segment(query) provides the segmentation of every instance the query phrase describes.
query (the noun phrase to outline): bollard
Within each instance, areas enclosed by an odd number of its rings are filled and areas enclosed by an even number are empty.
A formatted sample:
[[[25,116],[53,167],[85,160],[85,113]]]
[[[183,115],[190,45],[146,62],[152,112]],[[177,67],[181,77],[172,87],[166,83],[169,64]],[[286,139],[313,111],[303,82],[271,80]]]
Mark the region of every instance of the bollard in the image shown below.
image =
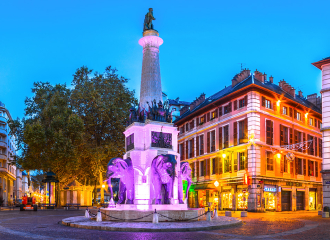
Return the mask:
[[[88,207],[87,208],[85,211],[85,218],[90,218]]]
[[[155,211],[153,214],[153,222],[152,220],[153,224],[158,224],[159,222],[158,215],[156,211],[156,208]]]
[[[241,213],[241,217],[247,217],[247,211],[242,211]]]
[[[329,218],[329,212],[323,212],[322,214],[322,218]]]
[[[218,213],[216,207],[214,210],[214,219],[218,219]]]
[[[226,211],[225,214],[226,217],[232,217],[232,212],[230,211]]]
[[[98,222],[102,222],[102,216],[100,210],[100,208],[97,213],[97,217],[96,221]]]
[[[206,221],[211,221],[212,220],[211,211],[208,211],[206,215]]]

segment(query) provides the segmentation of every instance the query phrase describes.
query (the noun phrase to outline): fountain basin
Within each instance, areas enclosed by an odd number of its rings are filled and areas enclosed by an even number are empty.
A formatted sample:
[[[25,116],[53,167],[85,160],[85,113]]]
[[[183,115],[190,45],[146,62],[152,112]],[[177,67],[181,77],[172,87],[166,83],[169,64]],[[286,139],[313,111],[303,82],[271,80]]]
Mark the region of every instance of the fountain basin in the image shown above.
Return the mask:
[[[127,209],[110,208],[101,208],[100,210],[102,213],[102,221],[124,221],[147,222],[152,222],[153,217],[152,213],[156,210],[159,214],[159,222],[171,221],[186,220],[191,219],[191,221],[197,221],[202,219],[206,219],[204,215],[198,218],[197,217],[205,213],[205,211],[203,208],[187,209],[173,209],[173,205],[151,205],[149,206],[154,208],[149,210],[128,209],[127,208],[135,206],[135,207],[140,205],[135,205],[127,206],[128,204],[124,205],[121,205],[121,208],[125,208]],[[180,205],[174,205],[179,208]],[[114,216],[116,218],[110,218]],[[164,217],[160,215],[166,216]]]

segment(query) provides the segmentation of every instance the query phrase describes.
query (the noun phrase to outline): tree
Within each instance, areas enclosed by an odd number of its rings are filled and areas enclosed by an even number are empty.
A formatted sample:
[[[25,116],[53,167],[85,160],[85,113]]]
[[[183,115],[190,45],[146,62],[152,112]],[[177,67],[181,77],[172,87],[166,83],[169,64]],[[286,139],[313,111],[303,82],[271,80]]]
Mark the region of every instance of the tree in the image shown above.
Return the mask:
[[[117,71],[110,66],[106,68],[104,75],[96,72],[91,78],[92,71],[85,67],[77,69],[72,83],[74,87],[71,97],[71,105],[79,117],[83,120],[85,132],[84,137],[84,162],[86,162],[87,169],[91,174],[94,179],[95,187],[99,181],[102,186],[103,178],[107,164],[110,158],[123,155],[125,150],[124,143],[125,143],[123,134],[128,117],[129,110],[132,106],[137,104],[137,100],[134,97],[134,91],[130,91],[125,85],[128,81],[126,78],[118,76]],[[94,203],[96,199],[96,187],[94,193]],[[101,202],[103,196],[101,190]]]

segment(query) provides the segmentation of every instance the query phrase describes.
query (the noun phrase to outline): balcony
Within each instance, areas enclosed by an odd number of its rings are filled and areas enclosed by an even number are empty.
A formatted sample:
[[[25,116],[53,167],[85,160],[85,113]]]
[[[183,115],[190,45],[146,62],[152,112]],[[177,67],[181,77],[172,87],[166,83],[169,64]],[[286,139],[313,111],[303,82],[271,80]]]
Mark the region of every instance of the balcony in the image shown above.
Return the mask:
[[[0,147],[4,147],[7,148],[7,144],[6,141],[2,140],[0,140]]]
[[[0,153],[0,159],[7,160],[7,155],[2,153]]]
[[[0,127],[0,134],[6,135],[7,137],[7,132],[5,128]]]
[[[7,119],[3,116],[0,116],[0,122],[4,122],[7,123]]]

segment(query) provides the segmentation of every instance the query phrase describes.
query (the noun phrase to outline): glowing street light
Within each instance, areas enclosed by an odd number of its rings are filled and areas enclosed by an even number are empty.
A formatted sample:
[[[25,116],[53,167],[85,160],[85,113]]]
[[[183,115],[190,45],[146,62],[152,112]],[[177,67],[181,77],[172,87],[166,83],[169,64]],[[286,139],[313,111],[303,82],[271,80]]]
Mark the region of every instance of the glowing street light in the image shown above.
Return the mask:
[[[105,184],[102,184],[102,188],[105,188]]]
[[[277,106],[279,107],[281,102],[279,99],[277,102]]]
[[[277,158],[281,158],[281,153],[277,153],[276,156],[277,154]]]
[[[222,155],[222,158],[226,158],[226,154],[224,152]]]
[[[219,187],[219,182],[217,181],[214,182],[215,187]]]

